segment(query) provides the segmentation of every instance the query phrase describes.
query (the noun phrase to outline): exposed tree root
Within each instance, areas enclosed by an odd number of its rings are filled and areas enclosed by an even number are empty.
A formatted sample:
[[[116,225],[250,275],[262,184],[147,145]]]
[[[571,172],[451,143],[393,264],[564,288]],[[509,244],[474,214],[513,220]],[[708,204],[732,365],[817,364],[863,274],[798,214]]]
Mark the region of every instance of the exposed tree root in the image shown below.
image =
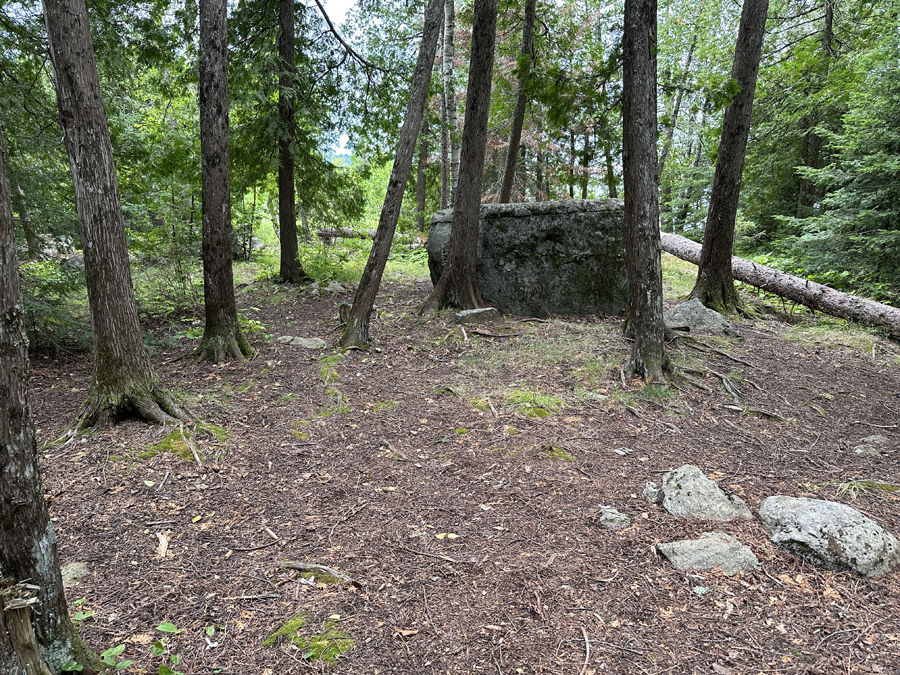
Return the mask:
[[[193,358],[197,361],[209,361],[220,364],[230,358],[238,360],[247,360],[253,358],[257,353],[240,330],[236,330],[233,334],[230,330],[226,333],[209,335],[204,334],[200,344],[193,354]]]
[[[196,421],[196,417],[178,401],[176,397],[153,378],[148,381],[135,379],[123,386],[114,388],[94,383],[76,420],[58,440],[69,441],[80,432],[90,428],[103,428],[108,427],[125,418],[135,416],[153,424],[168,425]]]

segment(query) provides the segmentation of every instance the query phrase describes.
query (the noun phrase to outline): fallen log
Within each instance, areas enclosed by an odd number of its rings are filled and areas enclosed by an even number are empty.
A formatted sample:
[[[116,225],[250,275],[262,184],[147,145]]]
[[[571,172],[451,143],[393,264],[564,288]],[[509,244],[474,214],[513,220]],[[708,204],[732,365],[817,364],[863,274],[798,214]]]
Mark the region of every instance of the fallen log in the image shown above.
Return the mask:
[[[894,337],[900,337],[900,309],[871,300],[838,291],[827,286],[779,271],[732,255],[732,273],[734,279],[743,282],[823,313],[847,320],[888,328]],[[702,247],[697,243],[678,235],[661,233],[661,250],[688,262],[699,264]]]
[[[318,231],[318,235],[326,244],[330,244],[334,238],[347,238],[374,239],[376,232],[374,229],[366,229],[356,230],[346,227],[337,227],[333,228],[324,228]],[[414,248],[423,247],[427,238],[414,235],[402,234],[395,234],[393,241],[396,243],[407,244]]]

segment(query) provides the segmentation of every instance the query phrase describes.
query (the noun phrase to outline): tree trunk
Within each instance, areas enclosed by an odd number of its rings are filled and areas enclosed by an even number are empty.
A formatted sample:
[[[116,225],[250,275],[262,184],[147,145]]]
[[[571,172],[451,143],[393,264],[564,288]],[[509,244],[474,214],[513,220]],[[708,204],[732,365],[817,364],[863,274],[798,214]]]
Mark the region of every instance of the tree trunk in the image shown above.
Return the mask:
[[[900,309],[871,300],[838,291],[826,286],[733,256],[731,265],[735,279],[815,310],[846,320],[888,328],[894,337],[900,337]],[[679,258],[698,265],[701,258],[701,246],[686,238],[672,234],[663,234],[661,244],[663,250]]]
[[[661,380],[669,362],[665,348],[665,328],[663,317],[658,195],[657,122],[656,84],[657,0],[625,0],[623,50],[623,157],[625,242],[629,292],[628,327],[634,334],[634,341],[626,371],[630,376],[638,375],[649,382]]]
[[[423,114],[421,130],[419,134],[419,152],[416,181],[416,217],[417,227],[419,232],[424,232],[425,228],[426,192],[427,188],[426,177],[426,172],[428,156],[428,122],[427,115]]]
[[[416,140],[421,128],[442,20],[443,0],[430,0],[425,12],[422,40],[410,90],[410,94],[401,130],[392,171],[372,248],[355,295],[349,316],[340,339],[341,347],[366,346],[370,340],[369,331],[370,317],[390,250],[393,237],[399,217],[406,185],[411,169]]]
[[[134,297],[121,205],[106,114],[103,105],[84,0],[45,0],[44,6],[51,60],[53,66],[60,119],[74,184],[85,263],[86,283],[91,314],[95,363],[92,384],[86,401],[69,435],[93,425],[107,425],[126,415],[135,413],[151,422],[172,423],[178,419],[189,422],[191,416],[157,380],[142,339]]]
[[[664,168],[673,142],[674,132],[676,128],[684,92],[685,88],[680,86],[678,88],[671,115],[666,130],[665,139],[659,160],[659,174],[661,179]],[[699,32],[699,17],[698,23],[695,27],[695,31],[689,49],[682,78],[682,82],[686,85],[690,71]]]
[[[17,196],[13,201],[13,205],[18,213],[20,222],[26,241],[27,258],[31,259],[36,259],[41,257],[43,248],[40,238],[36,234],[28,211],[24,193],[21,186],[17,186]]]
[[[608,195],[610,199],[618,199],[617,187],[617,183],[616,179],[612,153],[612,149],[607,145],[605,149],[606,174],[605,178],[607,183]]]
[[[32,620],[40,654],[21,657],[15,652],[17,637],[0,630],[0,672],[12,674],[40,673],[41,660],[56,674],[69,660],[83,664],[85,673],[99,672],[101,663],[80,638],[70,620],[60,572],[56,535],[50,520],[40,473],[28,384],[29,366],[16,252],[15,234],[2,133],[0,128],[0,533],[0,570],[3,576],[38,587],[37,596],[39,604],[32,616]],[[26,607],[24,615],[11,620],[21,626],[29,611]],[[0,616],[8,609],[5,597],[0,599]],[[0,617],[0,626],[10,622]],[[32,667],[26,671],[24,663],[28,661]]]
[[[522,43],[517,71],[518,84],[517,93],[503,175],[498,202],[507,204],[510,200],[521,139],[527,102],[527,86],[530,76],[533,58],[534,26],[536,15],[536,0],[525,0],[525,6],[522,39]]]
[[[280,0],[278,44],[280,66],[278,100],[278,107],[280,124],[278,149],[279,155],[278,188],[280,259],[280,277],[283,283],[300,283],[307,278],[299,259],[295,204],[295,170],[293,152],[296,131],[294,99],[295,38],[294,21],[294,0]]]
[[[584,145],[582,155],[582,173],[580,177],[581,185],[581,199],[584,200],[588,199],[588,194],[590,174],[590,165],[593,159],[593,153],[590,143],[591,135],[590,130],[586,128],[584,134]]]
[[[461,163],[458,190],[455,200],[447,264],[438,282],[422,307],[422,313],[433,313],[441,307],[449,305],[469,309],[485,306],[477,285],[476,264],[480,210],[488,120],[490,105],[497,13],[497,0],[475,0],[471,52],[461,153]]]
[[[742,174],[768,7],[768,0],[744,0],[731,76],[741,88],[725,112],[703,242],[703,251],[696,283],[690,297],[698,299],[706,306],[724,313],[740,309],[741,301],[733,285],[731,265],[737,209]]]
[[[442,93],[440,100],[440,118],[441,122],[440,141],[440,199],[439,203],[441,211],[448,208],[449,198],[449,145],[448,112],[446,98]],[[443,54],[442,56],[442,68],[443,66]],[[443,29],[446,30],[446,23]],[[443,49],[443,39],[442,41],[442,51]]]
[[[196,358],[219,363],[229,358],[241,359],[255,355],[255,351],[241,332],[236,309],[233,280],[229,150],[229,109],[227,79],[227,0],[200,0],[199,102],[202,167],[202,221],[205,323],[204,334],[195,353]]]
[[[445,0],[444,9],[444,42],[442,46],[442,65],[441,76],[443,87],[444,103],[446,107],[449,150],[449,192],[447,196],[447,209],[455,204],[459,176],[460,158],[459,132],[458,128],[456,98],[454,78],[454,67],[455,49],[454,45],[455,31],[455,11],[454,0]]]

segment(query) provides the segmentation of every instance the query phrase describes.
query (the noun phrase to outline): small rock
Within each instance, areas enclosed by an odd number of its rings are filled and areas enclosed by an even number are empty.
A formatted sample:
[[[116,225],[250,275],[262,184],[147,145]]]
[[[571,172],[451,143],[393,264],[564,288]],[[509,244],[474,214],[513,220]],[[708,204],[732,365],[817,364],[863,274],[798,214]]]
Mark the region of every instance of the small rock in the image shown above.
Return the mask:
[[[889,439],[882,435],[873,435],[860,440],[860,445],[853,448],[855,454],[877,457],[881,457],[886,445],[889,443]]]
[[[889,571],[900,563],[900,542],[880,525],[847,505],[821,500],[783,496],[772,496],[763,501],[759,511],[760,521],[773,542],[787,551],[825,569],[840,572],[848,571],[864,577],[871,577]]]
[[[276,339],[280,343],[294,345],[307,349],[320,349],[326,347],[326,342],[319,338],[309,338],[290,336],[285,335]]]
[[[335,281],[322,281],[320,282],[316,282],[304,288],[303,293],[309,295],[318,296],[337,295],[349,292],[343,285]]]
[[[69,588],[78,584],[80,580],[89,574],[90,570],[88,564],[84,562],[73,562],[62,566],[61,571],[63,586],[65,588]]]
[[[633,452],[633,449],[629,448],[621,447],[623,448],[619,448],[613,449],[614,453],[620,456],[625,456]]]
[[[630,518],[612,507],[606,506],[601,506],[601,514],[598,522],[605,527],[612,529],[619,529],[627,527],[631,524]]]
[[[495,320],[499,318],[499,313],[497,309],[493,307],[482,308],[469,310],[464,310],[454,315],[456,323],[465,324],[478,324]]]
[[[699,299],[696,298],[683,303],[664,313],[664,321],[667,328],[680,331],[712,333],[722,333],[726,335],[739,336],[739,333],[727,319],[721,314],[704,306]]]
[[[647,482],[643,490],[642,495],[645,500],[652,504],[661,503],[664,495],[659,485],[653,482]]]
[[[752,515],[743,500],[732,494],[726,494],[716,483],[711,480],[695,465],[684,465],[679,468],[664,475],[661,487],[657,488],[650,482],[644,490],[645,498],[654,503],[660,503],[670,513],[677,516],[708,519],[722,522],[745,518],[750,519]]]
[[[759,561],[749,548],[728,534],[708,531],[695,540],[686,540],[657,544],[657,550],[669,560],[679,570],[697,569],[703,571],[719,568],[727,575],[732,575],[742,571],[755,568],[759,565]]]
[[[699,597],[702,597],[708,594],[710,588],[703,586],[698,585],[693,587],[692,592]]]

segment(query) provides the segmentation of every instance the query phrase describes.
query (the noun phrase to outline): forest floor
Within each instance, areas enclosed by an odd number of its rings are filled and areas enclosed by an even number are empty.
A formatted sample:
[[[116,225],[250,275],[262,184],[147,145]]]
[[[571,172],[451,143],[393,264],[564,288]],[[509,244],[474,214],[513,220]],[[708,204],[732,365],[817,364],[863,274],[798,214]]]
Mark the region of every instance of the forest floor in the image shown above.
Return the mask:
[[[153,356],[159,376],[220,432],[183,430],[204,460],[198,465],[179,431],[130,421],[42,451],[44,479],[63,563],[87,561],[91,572],[67,592],[82,634],[98,652],[122,644],[132,673],[240,674],[335,673],[547,673],[579,675],[594,673],[900,673],[900,577],[896,571],[870,580],[822,571],[774,547],[757,520],[723,523],[677,518],[641,499],[644,484],[683,464],[694,464],[747,502],[752,511],[769,495],[808,496],[847,503],[900,534],[900,345],[822,317],[795,317],[748,295],[759,316],[736,323],[743,336],[679,338],[668,349],[682,373],[662,388],[621,377],[629,349],[618,317],[505,318],[462,332],[449,311],[427,321],[414,313],[431,284],[415,280],[384,284],[372,324],[373,347],[342,353],[333,347],[339,334],[336,305],[352,296],[312,297],[262,280],[242,287],[237,298],[244,314],[264,325],[269,341],[256,336],[257,359],[215,366],[182,358],[196,343],[185,339]],[[90,382],[91,362],[86,356],[58,360],[37,354],[32,362],[33,402],[39,442],[51,441],[72,420]],[[730,577],[718,572],[680,572],[656,552],[655,544],[694,537],[705,531],[730,532],[760,557],[759,569]],[[349,584],[315,571],[312,580],[286,562],[321,564],[350,575]],[[608,530],[597,521],[604,504],[632,518],[628,528]],[[323,338],[330,346],[317,352],[277,342],[284,335]],[[856,454],[853,449],[874,433],[888,438],[879,457]],[[679,301],[669,287],[666,306]]]

